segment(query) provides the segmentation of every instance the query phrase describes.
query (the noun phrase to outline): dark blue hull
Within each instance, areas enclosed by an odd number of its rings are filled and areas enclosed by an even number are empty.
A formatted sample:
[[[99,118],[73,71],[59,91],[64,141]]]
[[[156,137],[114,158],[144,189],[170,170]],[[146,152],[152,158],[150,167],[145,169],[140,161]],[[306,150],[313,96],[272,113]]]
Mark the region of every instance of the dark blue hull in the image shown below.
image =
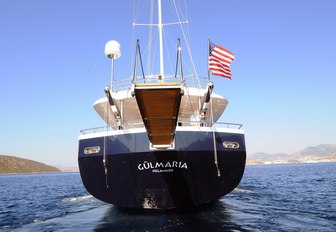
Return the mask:
[[[214,152],[214,143],[213,134],[197,131],[177,131],[175,138],[175,148],[166,150],[150,149],[146,133],[142,133],[111,135],[106,138],[102,137],[79,139],[79,166],[82,180],[88,192],[98,199],[117,206],[133,208],[146,208],[165,209],[190,207],[204,204],[215,200],[229,193],[239,184],[244,172],[246,157],[244,134],[216,132],[215,136],[216,152]],[[98,153],[84,154],[85,147],[104,147],[104,139],[107,151],[106,162],[106,174],[103,162],[104,156],[103,148]],[[228,143],[239,145],[234,147],[224,147]],[[218,170],[215,163],[216,156],[218,160]]]

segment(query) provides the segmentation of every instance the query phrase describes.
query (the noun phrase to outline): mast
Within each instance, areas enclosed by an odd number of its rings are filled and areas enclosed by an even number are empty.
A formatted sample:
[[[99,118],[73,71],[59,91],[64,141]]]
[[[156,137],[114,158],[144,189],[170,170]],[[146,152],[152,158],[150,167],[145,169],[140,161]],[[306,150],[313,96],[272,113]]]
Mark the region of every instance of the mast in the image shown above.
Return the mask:
[[[151,27],[154,26],[158,28],[159,40],[159,69],[158,80],[161,81],[164,79],[164,58],[163,39],[163,26],[172,25],[180,25],[186,23],[188,23],[188,21],[180,21],[180,17],[178,22],[167,23],[163,23],[162,20],[162,0],[157,0],[157,11],[158,18],[158,22],[153,24],[153,23],[146,24],[133,22],[133,26],[147,26]],[[183,30],[182,30],[184,38],[186,39]],[[190,57],[190,50],[188,47],[189,55]],[[151,36],[151,32],[150,31],[149,36],[150,37]],[[149,47],[151,46],[150,42],[149,41]],[[193,62],[192,59],[191,57],[191,62]],[[151,41],[151,38],[148,40]],[[156,1],[156,0],[152,0],[152,1]]]
[[[162,18],[161,0],[158,0],[158,23],[159,35],[159,39],[160,57],[160,70],[159,77],[162,78],[163,78],[164,74],[164,69],[163,52],[163,46],[162,29],[163,29]]]

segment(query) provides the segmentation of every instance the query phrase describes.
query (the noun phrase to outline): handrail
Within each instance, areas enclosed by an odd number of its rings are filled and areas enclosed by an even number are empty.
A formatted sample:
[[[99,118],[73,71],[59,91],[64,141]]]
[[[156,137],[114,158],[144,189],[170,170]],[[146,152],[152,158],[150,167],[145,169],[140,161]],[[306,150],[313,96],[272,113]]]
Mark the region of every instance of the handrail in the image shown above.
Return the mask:
[[[105,129],[106,131],[107,126],[101,126],[99,127],[89,128],[80,130],[80,133],[84,135],[86,134],[97,133],[98,133],[97,131],[99,130],[100,133],[102,129]],[[90,133],[84,133],[88,131],[94,131]],[[109,126],[108,128],[110,128]]]
[[[113,130],[113,128],[105,126],[99,126],[101,127],[97,127],[85,129],[80,130],[80,133],[84,135],[87,134],[93,134],[106,131],[107,130]],[[217,122],[211,127],[214,128],[227,128],[242,129],[240,128],[244,125],[236,123]],[[203,127],[202,122],[198,121],[179,121],[177,127],[185,127],[183,126],[190,127]],[[140,128],[144,127],[143,123],[129,123],[129,127],[128,127],[124,129]],[[205,125],[204,125],[204,127],[209,127]]]
[[[242,129],[240,128],[244,125],[236,123],[219,122],[216,122],[215,125],[217,124],[222,125],[226,125],[227,128],[232,128],[229,126],[236,127],[238,128],[236,129]]]
[[[131,88],[132,80],[135,80],[135,83],[144,83],[144,81],[147,83],[151,83],[158,82],[157,75],[148,75],[150,76],[145,76],[145,80],[142,76],[138,76],[134,78],[133,77],[129,77],[121,79],[113,80],[113,82],[114,90],[118,92],[118,91],[127,90]],[[188,87],[205,88],[208,82],[208,81],[207,77],[202,76],[188,75],[184,75],[183,77],[183,81],[184,85]],[[175,74],[173,75],[165,75],[165,82],[176,82],[176,80],[180,80],[181,76],[179,75],[175,76]]]

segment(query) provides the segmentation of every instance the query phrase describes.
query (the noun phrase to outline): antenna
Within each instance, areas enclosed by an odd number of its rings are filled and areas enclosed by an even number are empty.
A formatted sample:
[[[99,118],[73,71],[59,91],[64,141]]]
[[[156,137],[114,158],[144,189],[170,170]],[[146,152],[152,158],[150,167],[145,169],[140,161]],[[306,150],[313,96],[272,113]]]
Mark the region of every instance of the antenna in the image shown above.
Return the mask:
[[[113,88],[114,72],[114,60],[120,58],[121,54],[120,43],[114,40],[111,40],[107,42],[105,46],[105,54],[108,58],[112,59],[111,70],[111,76],[110,87],[113,92]]]

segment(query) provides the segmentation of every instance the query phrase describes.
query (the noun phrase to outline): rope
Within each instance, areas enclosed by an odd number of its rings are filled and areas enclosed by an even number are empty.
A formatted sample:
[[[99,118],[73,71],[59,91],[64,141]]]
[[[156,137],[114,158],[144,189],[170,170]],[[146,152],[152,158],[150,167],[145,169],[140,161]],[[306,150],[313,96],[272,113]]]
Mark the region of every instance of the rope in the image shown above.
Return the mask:
[[[212,98],[210,99],[211,105],[211,123],[212,127],[213,127],[212,131],[213,137],[214,155],[214,162],[217,170],[217,174],[219,178],[221,175],[219,168],[218,162],[218,158],[216,142],[215,128],[213,126],[214,126],[213,113],[213,103]]]
[[[198,77],[198,75],[193,58],[191,54],[190,40],[187,38],[190,38],[191,37],[186,35],[186,31],[184,29],[182,24],[180,23],[180,26],[184,40],[185,41],[188,53],[192,68],[194,73],[197,78],[196,79],[198,86],[201,87],[201,85],[200,81]],[[177,4],[176,6],[176,1],[173,1],[173,3],[177,17],[178,17],[178,21],[181,22],[182,22],[181,19],[178,9]],[[189,33],[187,34],[189,35]]]
[[[105,176],[105,183],[107,188],[109,188],[108,183],[108,165],[107,150],[108,146],[107,142],[108,134],[108,122],[106,122],[106,136],[104,136],[104,148],[103,161]],[[106,107],[106,115],[108,115],[108,120],[110,119],[110,115],[108,109],[108,104]]]

